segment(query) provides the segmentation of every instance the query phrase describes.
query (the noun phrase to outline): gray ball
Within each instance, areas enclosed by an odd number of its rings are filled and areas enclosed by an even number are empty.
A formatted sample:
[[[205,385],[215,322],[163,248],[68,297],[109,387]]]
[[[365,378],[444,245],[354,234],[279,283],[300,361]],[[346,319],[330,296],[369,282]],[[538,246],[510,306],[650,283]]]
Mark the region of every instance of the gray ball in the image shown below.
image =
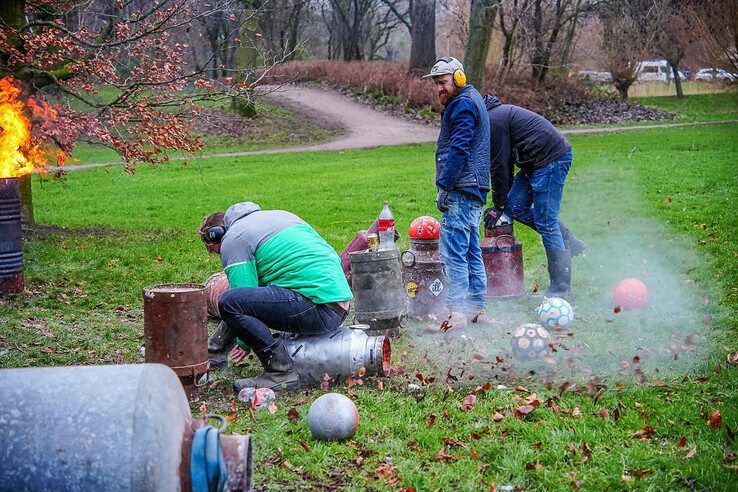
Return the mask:
[[[329,393],[321,396],[312,403],[309,409],[307,418],[309,427],[314,438],[325,441],[341,440],[353,437],[359,425],[359,417],[357,408],[351,399],[341,394],[335,393]]]

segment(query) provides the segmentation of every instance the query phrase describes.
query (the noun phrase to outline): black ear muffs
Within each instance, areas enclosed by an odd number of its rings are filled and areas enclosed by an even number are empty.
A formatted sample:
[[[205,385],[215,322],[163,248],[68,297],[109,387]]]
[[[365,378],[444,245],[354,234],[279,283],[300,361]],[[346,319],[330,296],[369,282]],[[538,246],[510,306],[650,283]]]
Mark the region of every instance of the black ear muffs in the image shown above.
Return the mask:
[[[209,243],[214,244],[220,243],[222,239],[226,232],[226,229],[222,226],[214,226],[209,228],[206,232],[206,237]]]

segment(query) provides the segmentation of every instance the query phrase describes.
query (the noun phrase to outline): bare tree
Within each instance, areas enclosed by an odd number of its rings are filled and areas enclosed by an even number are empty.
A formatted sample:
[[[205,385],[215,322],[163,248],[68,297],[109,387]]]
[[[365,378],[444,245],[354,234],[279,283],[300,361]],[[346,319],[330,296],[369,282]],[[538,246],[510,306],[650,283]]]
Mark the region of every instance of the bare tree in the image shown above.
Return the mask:
[[[532,6],[523,16],[524,36],[531,64],[531,77],[533,81],[542,82],[546,79],[550,66],[551,55],[562,31],[569,27],[572,41],[576,27],[571,28],[571,24],[575,22],[582,14],[592,8],[598,2],[595,0],[532,0]]]
[[[328,53],[329,59],[337,59],[341,58],[345,61],[372,59],[377,55],[378,50],[387,44],[390,33],[402,23],[396,14],[397,8],[392,4],[393,8],[389,7],[386,1],[380,0],[328,0],[328,4],[321,7],[321,12],[329,34],[328,39]]]
[[[477,86],[481,88],[484,81],[484,74],[487,56],[491,38],[491,34],[500,0],[471,0],[469,23],[469,37],[466,46],[464,58],[464,67],[469,81]]]
[[[265,50],[272,55],[289,60],[294,59],[297,47],[300,42],[301,29],[305,20],[307,12],[311,7],[313,0],[265,0],[259,5],[260,11],[257,27]]]
[[[683,32],[690,45],[690,49],[696,53],[696,57],[703,63],[713,67],[721,68],[734,73],[738,73],[738,0],[713,0],[709,1],[695,0],[688,0],[682,11],[686,21],[687,27]]]
[[[688,28],[688,23],[685,19],[684,12],[685,2],[678,0],[671,0],[656,5],[666,10],[662,14],[663,22],[662,29],[657,37],[656,46],[656,52],[668,62],[672,72],[675,85],[676,94],[677,98],[684,98],[681,80],[678,68],[686,52],[687,43],[684,34]]]
[[[663,15],[666,10],[662,4],[669,0],[605,0],[599,5],[598,14],[603,26],[601,44],[602,65],[612,74],[613,82],[622,100],[626,100],[628,96],[628,90],[638,76],[638,62],[646,58],[654,52],[657,40],[662,28]]]
[[[410,28],[411,38],[410,63],[410,72],[418,74],[426,70],[436,61],[436,51],[435,40],[436,4],[435,0],[411,0],[410,5],[410,16],[411,24]]]
[[[515,65],[516,60],[515,55],[516,42],[520,34],[521,22],[523,15],[527,12],[531,5],[532,0],[506,0],[501,2],[498,8],[498,25],[504,38],[504,42],[502,50],[502,55],[500,75],[503,75],[510,71]]]

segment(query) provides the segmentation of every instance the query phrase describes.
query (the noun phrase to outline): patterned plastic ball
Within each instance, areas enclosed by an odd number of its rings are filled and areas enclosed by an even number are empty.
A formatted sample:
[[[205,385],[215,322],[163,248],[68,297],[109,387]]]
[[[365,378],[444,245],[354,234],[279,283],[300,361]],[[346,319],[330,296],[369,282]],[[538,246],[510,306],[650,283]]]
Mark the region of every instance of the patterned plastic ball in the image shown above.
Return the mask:
[[[207,306],[207,311],[209,315],[216,318],[220,318],[218,303],[221,295],[230,288],[228,278],[224,272],[220,272],[212,275],[204,282],[207,289],[207,296],[206,300]]]
[[[433,217],[429,216],[422,216],[414,219],[408,230],[408,236],[413,239],[438,239],[440,231],[440,222]]]
[[[314,438],[325,441],[343,440],[352,437],[355,433],[359,424],[359,417],[357,408],[351,399],[341,394],[335,393],[327,393],[316,399],[311,405],[308,412],[308,425]]]
[[[511,344],[513,352],[517,357],[525,359],[531,359],[538,358],[550,352],[550,348],[551,338],[549,333],[543,326],[533,323],[526,323],[518,326],[513,333]]]
[[[537,308],[537,313],[539,321],[545,328],[550,329],[557,327],[564,328],[574,321],[574,312],[572,307],[569,302],[562,298],[554,297],[552,298],[544,298],[543,303]]]
[[[616,307],[618,306],[623,309],[634,309],[644,307],[648,301],[648,291],[646,285],[638,279],[632,278],[626,278],[618,283],[613,290],[613,302]]]

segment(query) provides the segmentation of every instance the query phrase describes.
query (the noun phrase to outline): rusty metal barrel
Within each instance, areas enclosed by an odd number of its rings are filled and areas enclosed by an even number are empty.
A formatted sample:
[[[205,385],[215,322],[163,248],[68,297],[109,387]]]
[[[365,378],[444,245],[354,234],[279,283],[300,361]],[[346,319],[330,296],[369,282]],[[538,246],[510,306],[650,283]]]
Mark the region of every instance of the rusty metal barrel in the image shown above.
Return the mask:
[[[391,341],[385,336],[370,336],[366,334],[367,325],[355,325],[348,327],[342,326],[327,334],[321,335],[303,335],[287,333],[282,334],[288,352],[293,360],[293,369],[299,374],[302,384],[319,386],[326,374],[333,381],[341,381],[350,376],[356,377],[371,376],[389,376],[391,369]]]
[[[405,287],[407,315],[420,320],[435,319],[444,314],[448,282],[447,278],[443,271],[439,250],[439,239],[414,239],[410,238],[410,250],[401,253],[403,283]]]
[[[350,253],[352,280],[352,289],[354,296],[355,319],[357,323],[370,325],[367,334],[372,335],[386,335],[390,337],[397,337],[400,333],[400,325],[403,319],[404,311],[404,291],[398,249],[393,249],[374,252],[364,251]]]
[[[171,367],[179,377],[189,398],[196,398],[198,394],[197,382],[200,375],[205,374],[208,369],[207,336],[207,288],[200,284],[163,284],[150,286],[143,288],[144,313],[145,361],[152,363],[161,363]]]
[[[0,179],[0,295],[21,292],[24,286],[23,271],[22,240],[21,213],[18,181],[15,177],[7,179]]]
[[[524,295],[524,281],[522,243],[515,237],[513,224],[506,224],[489,229],[485,228],[483,240],[481,244],[482,254],[487,277],[487,297],[495,299],[502,299],[518,297]]]
[[[48,491],[57,490],[88,491],[191,490],[191,454],[194,430],[205,424],[200,420],[192,420],[188,403],[181,385],[172,370],[160,364],[137,364],[133,365],[0,369],[0,393],[3,403],[0,430],[0,490]],[[228,475],[227,482],[230,490],[249,490],[251,485],[251,441],[248,435],[220,435],[220,443]]]

